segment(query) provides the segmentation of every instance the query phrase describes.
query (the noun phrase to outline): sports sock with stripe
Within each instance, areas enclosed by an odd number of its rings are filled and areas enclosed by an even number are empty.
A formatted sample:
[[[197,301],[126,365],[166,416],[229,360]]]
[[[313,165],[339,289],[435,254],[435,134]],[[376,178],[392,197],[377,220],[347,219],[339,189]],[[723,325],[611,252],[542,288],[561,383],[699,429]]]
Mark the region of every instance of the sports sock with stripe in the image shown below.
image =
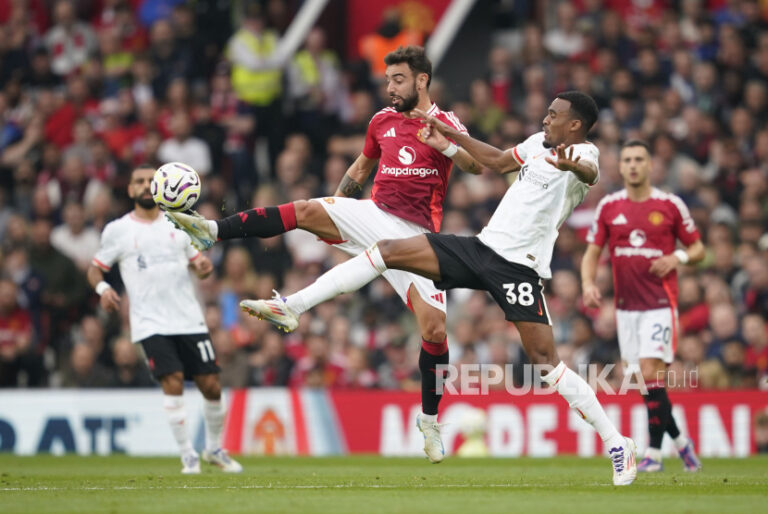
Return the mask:
[[[221,438],[226,412],[224,405],[221,399],[217,400],[213,400],[203,399],[203,412],[205,424],[205,433],[206,449],[210,451],[215,451],[221,447]]]
[[[625,446],[625,441],[608,417],[597,399],[595,393],[585,380],[570,369],[562,361],[551,371],[542,377],[545,382],[556,390],[582,418],[592,425],[598,433],[605,445],[609,448]]]
[[[443,394],[437,394],[437,365],[447,365],[449,362],[449,355],[447,339],[440,343],[429,342],[423,339],[419,359],[419,368],[421,372],[421,384],[422,412],[427,415],[432,415],[436,416],[438,412],[438,406]]]
[[[276,236],[297,228],[297,221],[294,203],[287,203],[275,207],[257,208],[247,210],[214,222],[217,226],[216,236],[220,240],[253,237],[266,238]]]
[[[672,419],[671,406],[663,381],[658,383],[649,384],[647,394],[643,396],[648,411],[649,445],[650,448],[660,449],[665,431],[669,428],[670,419]],[[672,438],[679,436],[679,430],[677,430],[677,435]],[[675,423],[674,429],[678,429]]]
[[[193,452],[194,450],[189,435],[186,424],[186,411],[183,396],[169,395],[163,395],[163,406],[174,437],[178,445],[182,455]]]

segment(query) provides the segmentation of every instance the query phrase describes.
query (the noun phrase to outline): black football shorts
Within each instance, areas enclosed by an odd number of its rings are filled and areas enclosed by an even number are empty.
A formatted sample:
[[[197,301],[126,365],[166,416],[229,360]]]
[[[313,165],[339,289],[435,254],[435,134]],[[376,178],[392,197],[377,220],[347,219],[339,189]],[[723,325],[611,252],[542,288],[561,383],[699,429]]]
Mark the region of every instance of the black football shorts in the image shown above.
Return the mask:
[[[185,379],[192,379],[195,375],[214,374],[219,373],[220,369],[216,362],[216,357],[209,333],[201,333],[199,334],[169,335],[152,335],[140,341],[144,350],[148,363],[149,368],[155,377],[159,379],[163,376],[180,371],[184,373]]]
[[[428,233],[427,238],[437,256],[440,269],[441,279],[435,282],[435,286],[440,289],[465,288],[488,291],[504,312],[508,321],[527,321],[551,325],[543,292],[543,283],[537,273],[529,267],[508,261],[484,244],[476,237],[465,237],[453,235]]]

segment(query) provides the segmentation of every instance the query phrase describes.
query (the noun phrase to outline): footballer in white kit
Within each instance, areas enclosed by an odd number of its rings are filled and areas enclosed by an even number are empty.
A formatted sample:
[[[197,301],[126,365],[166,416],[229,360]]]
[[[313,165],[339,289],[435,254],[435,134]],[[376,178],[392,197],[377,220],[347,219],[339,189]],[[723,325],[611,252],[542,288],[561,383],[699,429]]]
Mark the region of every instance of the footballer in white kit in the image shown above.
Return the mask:
[[[163,388],[165,412],[181,453],[182,472],[188,474],[200,473],[199,457],[192,445],[187,428],[183,397],[184,379],[193,379],[204,397],[203,405],[205,424],[206,446],[202,456],[205,461],[215,464],[226,472],[240,472],[242,468],[221,446],[221,435],[225,417],[215,353],[200,305],[196,298],[191,279],[192,271],[200,278],[208,276],[213,269],[210,260],[192,247],[189,236],[173,226],[157,208],[150,193],[150,185],[155,169],[141,165],[132,172],[128,188],[129,197],[134,200],[135,210],[106,225],[102,234],[100,246],[88,271],[88,280],[101,297],[100,303],[108,312],[119,309],[120,297],[104,279],[104,274],[117,264],[130,301],[129,309],[131,340],[142,345],[150,369]]]
[[[585,196],[589,186],[598,181],[598,150],[584,138],[597,119],[597,107],[590,96],[574,91],[559,94],[552,103],[543,122],[543,132],[534,135],[513,149],[503,151],[476,140],[423,111],[416,111],[427,123],[422,135],[435,148],[447,147],[453,139],[484,165],[500,173],[519,171],[517,179],[509,188],[488,224],[477,237],[461,237],[453,235],[429,233],[404,239],[380,241],[358,256],[333,268],[301,292],[314,299],[308,308],[344,292],[360,288],[389,269],[400,269],[430,278],[439,289],[466,288],[488,291],[505,313],[506,319],[516,325],[531,363],[550,367],[542,378],[564,398],[601,436],[613,465],[613,484],[628,485],[636,478],[635,442],[621,435],[605,413],[590,386],[557,357],[550,320],[542,290],[542,279],[550,278],[550,262],[558,228]],[[269,306],[278,306],[279,299],[265,300]],[[344,285],[333,290],[328,284]]]

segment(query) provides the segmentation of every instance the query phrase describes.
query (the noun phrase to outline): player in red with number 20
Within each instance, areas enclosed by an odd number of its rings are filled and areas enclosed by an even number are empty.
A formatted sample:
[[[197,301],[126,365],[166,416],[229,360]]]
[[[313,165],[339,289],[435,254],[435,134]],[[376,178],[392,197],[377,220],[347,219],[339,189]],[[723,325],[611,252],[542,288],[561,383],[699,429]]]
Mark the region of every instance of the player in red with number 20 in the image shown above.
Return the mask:
[[[654,472],[663,470],[660,448],[665,430],[672,437],[687,471],[698,471],[701,467],[691,441],[681,434],[672,415],[670,402],[665,387],[667,366],[674,358],[677,334],[677,264],[694,264],[704,258],[705,251],[698,232],[686,206],[680,198],[652,187],[650,181],[651,158],[648,147],[644,142],[633,140],[623,144],[620,156],[620,172],[624,180],[624,190],[606,196],[598,205],[594,222],[587,238],[590,243],[583,257],[581,271],[585,305],[598,307],[602,298],[594,282],[599,257],[604,245],[608,243],[614,279],[617,327],[621,357],[628,373],[641,373],[647,389],[644,399],[648,410],[650,442],[644,458],[638,465],[638,471]],[[674,250],[678,238],[686,248]]]
[[[357,255],[377,241],[439,231],[450,170],[454,163],[466,172],[477,174],[481,169],[480,164],[463,149],[443,138],[426,140],[420,135],[424,124],[412,114],[414,109],[425,111],[466,135],[466,130],[453,113],[441,111],[430,99],[428,91],[432,74],[432,66],[422,47],[409,46],[390,53],[385,57],[387,89],[393,105],[376,113],[370,121],[363,151],[347,171],[334,197],[298,201],[280,206],[251,209],[219,221],[206,220],[196,214],[166,213],[179,228],[187,232],[198,249],[207,249],[218,240],[248,237],[270,237],[298,228],[306,230],[352,255]],[[445,294],[426,278],[394,269],[383,275],[415,314],[423,340],[419,361],[422,378],[422,412],[416,420],[425,437],[425,451],[431,462],[440,462],[445,455],[436,418],[440,396],[434,391],[436,365],[449,363],[445,327],[446,311]],[[317,302],[311,292],[302,291],[284,298],[277,294],[271,302],[243,300],[240,306],[252,315],[269,318],[287,333],[297,328],[299,315]],[[345,198],[359,193],[378,159],[379,164],[369,201]],[[342,278],[326,283],[326,288],[350,291]]]

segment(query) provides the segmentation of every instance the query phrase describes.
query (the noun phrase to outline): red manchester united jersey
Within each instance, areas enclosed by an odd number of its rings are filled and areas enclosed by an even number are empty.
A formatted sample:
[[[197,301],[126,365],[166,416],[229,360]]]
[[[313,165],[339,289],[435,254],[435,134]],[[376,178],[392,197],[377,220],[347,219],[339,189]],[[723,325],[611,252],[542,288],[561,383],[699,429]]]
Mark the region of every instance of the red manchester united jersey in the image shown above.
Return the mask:
[[[383,109],[374,115],[368,127],[363,154],[370,159],[379,159],[379,165],[372,189],[371,198],[381,209],[425,227],[434,232],[439,232],[442,219],[442,204],[445,197],[452,160],[418,140],[418,133],[424,125],[420,119],[408,118],[391,107]],[[465,133],[466,129],[452,112],[443,112],[434,103],[427,113]]]
[[[650,273],[649,269],[653,260],[673,252],[678,238],[686,247],[699,240],[699,234],[684,202],[678,197],[654,188],[649,199],[641,202],[629,200],[626,189],[607,196],[598,204],[595,219],[587,237],[588,242],[601,246],[608,242],[614,279],[616,308],[624,310],[646,310],[677,306],[677,274],[674,270],[662,279]]]

